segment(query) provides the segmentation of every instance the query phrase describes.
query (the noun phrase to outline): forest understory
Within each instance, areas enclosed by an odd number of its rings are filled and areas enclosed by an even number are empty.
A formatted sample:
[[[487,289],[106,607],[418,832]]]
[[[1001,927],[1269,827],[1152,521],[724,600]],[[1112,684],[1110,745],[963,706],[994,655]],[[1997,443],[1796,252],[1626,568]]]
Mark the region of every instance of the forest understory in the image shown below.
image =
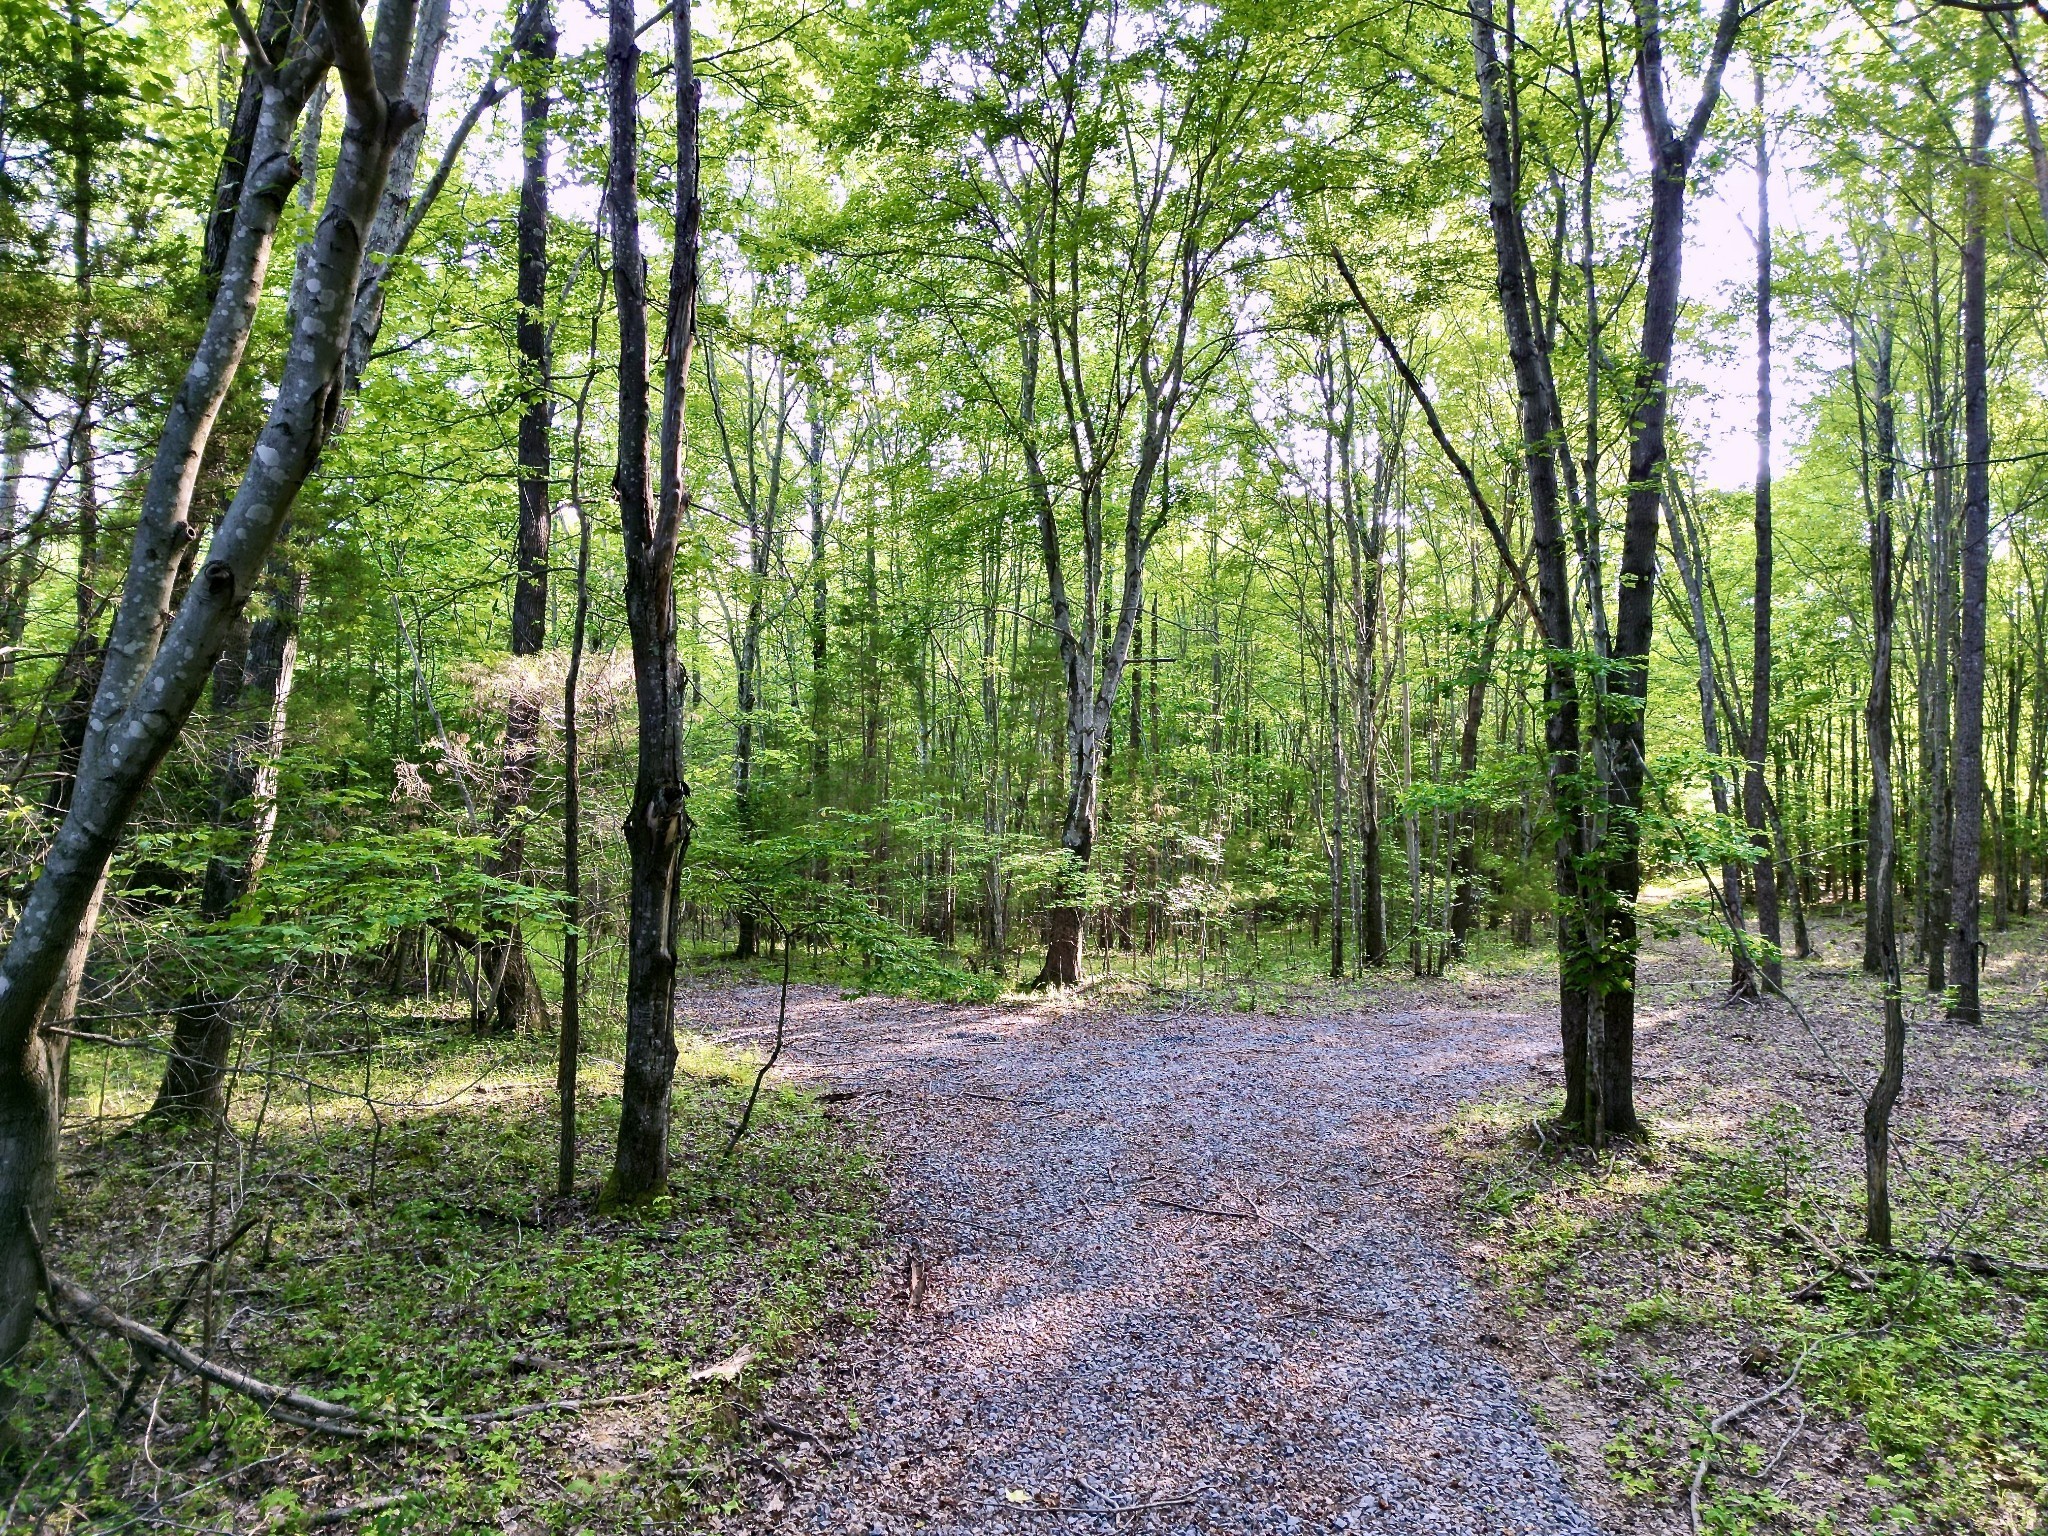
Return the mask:
[[[817,963],[792,988],[786,1044],[745,1135],[723,1156],[761,1061],[773,1049],[776,969],[707,961],[683,994],[676,1182],[668,1200],[624,1218],[600,1216],[595,1191],[549,1195],[555,1117],[545,1045],[529,1038],[478,1041],[464,1018],[420,1002],[251,1030],[226,1122],[168,1135],[139,1118],[155,1085],[151,1059],[133,1049],[77,1044],[54,1263],[106,1300],[272,1382],[375,1415],[344,1435],[307,1432],[83,1330],[38,1335],[21,1443],[39,1449],[8,1509],[9,1529],[110,1530],[1008,1530],[1006,1498],[1032,1499],[1023,1529],[1494,1531],[1484,1501],[1516,1478],[1549,1473],[1608,1532],[2036,1531],[2048,1470],[2048,941],[2038,918],[2007,933],[1987,966],[1986,1024],[1952,1027],[1916,1006],[1916,1051],[1900,1111],[1897,1249],[1870,1251],[1856,1233],[1862,1095],[1877,1069],[1877,1005],[1840,912],[1814,913],[1815,958],[1787,966],[1806,1025],[1780,1002],[1728,1004],[1725,962],[1687,930],[1682,899],[1645,951],[1639,1077],[1646,1132],[1599,1155],[1565,1146],[1545,1124],[1555,1115],[1549,954],[1488,935],[1442,978],[1329,983],[1294,939],[1204,986],[1113,974],[1085,993],[969,1004],[892,1000],[844,991]],[[1433,1373],[1492,1364],[1539,1472],[1503,1474],[1468,1432],[1382,1398]],[[1408,1322],[1360,1355],[1373,1363],[1355,1381],[1291,1377],[1219,1396],[1205,1372],[1270,1347],[1277,1372],[1335,1350],[1362,1296],[1398,1322],[1422,1296],[1443,1350],[1420,1366]],[[1050,1323],[1029,1266],[1047,1265],[1059,1307],[1069,1286],[1118,1298],[1114,1325],[1086,1313]],[[602,1048],[587,1059],[584,1135],[610,1135]],[[1179,1253],[1165,1300],[1122,1269]],[[1243,1422],[1244,1446],[1209,1443],[1176,1422]],[[1470,1385],[1433,1394],[1469,1413],[1490,1391]],[[1791,1384],[1709,1436],[1707,1419]],[[1005,1329],[1062,1342],[1016,1357]],[[1107,1152],[1061,1126],[1117,1127]],[[1091,1441],[1120,1474],[1079,1471]],[[1526,1526],[1571,1529],[1562,1504]]]

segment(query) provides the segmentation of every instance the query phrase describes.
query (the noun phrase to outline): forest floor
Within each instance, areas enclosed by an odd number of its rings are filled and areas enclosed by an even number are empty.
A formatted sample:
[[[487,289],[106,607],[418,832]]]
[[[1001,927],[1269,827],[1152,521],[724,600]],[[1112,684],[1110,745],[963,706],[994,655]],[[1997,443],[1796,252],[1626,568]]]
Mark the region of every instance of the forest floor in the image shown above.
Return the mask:
[[[222,1136],[138,1126],[154,1071],[144,1051],[83,1049],[74,1064],[57,1263],[133,1313],[161,1323],[195,1287],[208,1234],[242,1233],[177,1327],[248,1370],[384,1413],[393,1430],[365,1441],[310,1438],[242,1402],[151,1372],[122,1427],[85,1357],[40,1333],[0,1529],[293,1531],[1176,1532],[1690,1533],[1710,1533],[2040,1532],[2048,1486],[2048,1277],[2048,1073],[2048,924],[1994,939],[1984,1027],[1957,1030],[1916,990],[1898,1159],[1899,1253],[1858,1249],[1858,1123],[1877,1048],[1875,997],[1845,924],[1817,921],[1818,957],[1787,967],[1803,1011],[1721,1003],[1723,961],[1671,922],[1646,946],[1638,1068],[1645,1137],[1598,1157],[1558,1146],[1554,981],[1547,953],[1496,945],[1438,980],[1317,981],[1273,945],[1264,977],[1173,991],[1118,977],[1078,995],[962,1006],[793,988],[785,1048],[751,1133],[720,1155],[777,1016],[775,985],[716,967],[685,991],[673,1198],[622,1217],[549,1195],[554,1119],[545,1040],[480,1041],[446,1020],[392,1013],[278,1021],[254,1045]],[[583,1182],[593,1186],[610,1142],[616,1075],[600,1046],[585,1072]],[[99,1335],[99,1361],[126,1378],[131,1362]],[[1708,1419],[1769,1395],[1715,1433]]]

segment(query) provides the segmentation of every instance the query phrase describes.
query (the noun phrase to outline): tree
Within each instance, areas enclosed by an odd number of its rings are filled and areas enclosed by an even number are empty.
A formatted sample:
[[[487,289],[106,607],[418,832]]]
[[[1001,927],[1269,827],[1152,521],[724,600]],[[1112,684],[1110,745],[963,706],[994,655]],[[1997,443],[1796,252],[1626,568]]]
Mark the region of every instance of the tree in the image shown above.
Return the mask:
[[[246,343],[278,214],[293,177],[288,119],[276,112],[252,157],[258,196],[245,195],[214,307],[159,440],[83,748],[72,802],[0,958],[0,1361],[12,1361],[28,1336],[41,1275],[35,1228],[53,1196],[63,1037],[45,1034],[46,1010],[74,999],[112,854],[135,806],[196,704],[297,493],[319,458],[338,407],[346,335],[364,248],[397,141],[418,115],[400,93],[411,39],[413,0],[380,0],[374,41],[365,35],[360,15],[339,0],[326,0],[315,34],[279,64],[255,41],[249,51],[270,75],[264,90],[284,104],[323,72],[329,47],[343,83],[348,116],[336,171],[309,258],[317,295],[291,341],[271,410],[235,496],[182,603],[169,615],[169,588],[189,533],[189,493],[204,441]]]
[[[697,306],[700,205],[697,190],[699,98],[688,0],[673,5],[677,167],[660,432],[658,497],[647,475],[648,395],[645,274],[640,238],[638,139],[638,59],[632,0],[611,0],[606,64],[610,117],[609,211],[613,244],[613,281],[619,324],[618,464],[614,482],[624,531],[625,591],[638,708],[636,777],[624,835],[631,859],[625,1068],[618,1139],[607,1198],[631,1202],[662,1193],[668,1178],[668,1121],[675,1059],[674,1004],[680,872],[691,834],[682,756],[686,681],[678,654],[674,563],[689,500],[682,484],[684,404]]]

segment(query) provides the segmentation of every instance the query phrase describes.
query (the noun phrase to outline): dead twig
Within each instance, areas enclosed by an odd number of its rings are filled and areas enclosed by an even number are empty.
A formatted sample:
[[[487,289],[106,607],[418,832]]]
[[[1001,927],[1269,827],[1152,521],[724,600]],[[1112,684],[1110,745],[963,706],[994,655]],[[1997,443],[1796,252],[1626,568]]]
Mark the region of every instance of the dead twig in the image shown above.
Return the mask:
[[[757,1420],[763,1428],[791,1439],[815,1445],[829,1459],[836,1454],[824,1435],[808,1428],[775,1417],[764,1412],[756,1415]]]
[[[1263,1220],[1255,1210],[1237,1211],[1189,1204],[1159,1197],[1141,1196],[1141,1202],[1184,1212],[1221,1218],[1253,1221],[1258,1222]]]
[[[1689,1513],[1693,1536],[1701,1536],[1699,1501],[1710,1462],[1716,1436],[1729,1425],[1777,1399],[1794,1386],[1804,1365],[1820,1345],[1849,1335],[1838,1334],[1809,1344],[1791,1368],[1783,1381],[1761,1393],[1736,1405],[1710,1421],[1701,1453],[1695,1468],[1689,1491]]]
[[[241,1222],[222,1240],[196,1260],[177,1298],[159,1328],[167,1336],[174,1336],[176,1327],[193,1300],[201,1283],[255,1225],[258,1218],[252,1214]],[[114,1415],[114,1423],[118,1426],[125,1421],[132,1410],[149,1372],[149,1356],[136,1359]]]
[[[1105,1503],[1098,1505],[1045,1504],[998,1501],[995,1507],[1015,1513],[1056,1514],[1082,1514],[1113,1517],[1150,1510],[1181,1506],[1195,1502],[1199,1494],[1191,1493],[1125,1504]]]
[[[86,1342],[77,1337],[63,1320],[48,1308],[38,1303],[35,1310],[38,1317],[53,1329],[93,1372],[114,1391],[121,1390],[122,1382],[99,1358]]]
[[[413,1495],[409,1493],[398,1493],[369,1499],[358,1503],[332,1507],[312,1515],[307,1522],[310,1528],[319,1529],[341,1524],[405,1504]]]

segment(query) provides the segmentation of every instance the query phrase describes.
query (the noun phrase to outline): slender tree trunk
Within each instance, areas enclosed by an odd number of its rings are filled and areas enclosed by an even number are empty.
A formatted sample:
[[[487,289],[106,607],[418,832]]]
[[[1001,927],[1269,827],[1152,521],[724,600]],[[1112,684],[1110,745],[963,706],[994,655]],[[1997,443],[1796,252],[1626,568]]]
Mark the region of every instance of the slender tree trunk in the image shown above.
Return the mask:
[[[1516,593],[1513,576],[1505,574],[1492,611],[1484,621],[1479,653],[1468,677],[1459,749],[1457,783],[1471,793],[1476,779],[1487,688],[1505,619]],[[1478,807],[1466,802],[1453,810],[1453,886],[1447,927],[1449,931],[1447,956],[1461,959],[1466,952],[1469,936],[1479,917]],[[1478,598],[1475,573],[1474,599]]]
[[[11,395],[0,409],[0,537],[6,540],[6,558],[0,565],[0,680],[14,675],[16,658],[26,626],[30,592],[41,553],[40,519],[26,513],[22,489],[27,473],[30,439],[26,410]]]
[[[1922,703],[1922,859],[1917,940],[1929,993],[1945,991],[1948,927],[1951,916],[1953,803],[1951,654],[1954,614],[1953,480],[1951,416],[1941,345],[1943,324],[1939,311],[1938,271],[1929,286],[1934,289],[1929,339],[1927,408],[1931,489],[1929,515],[1923,518],[1927,552],[1925,585],[1927,609],[1919,693]]]
[[[813,382],[807,393],[811,587],[810,628],[810,792],[814,814],[825,805],[830,765],[828,678],[829,638],[829,580],[826,562],[825,431],[821,382]]]
[[[283,747],[286,712],[295,673],[299,624],[308,578],[282,550],[272,554],[259,595],[262,611],[246,628],[246,646],[231,641],[213,670],[214,716],[229,739],[215,783],[213,821],[216,831],[236,839],[237,846],[209,858],[202,887],[199,921],[208,927],[227,921],[262,867],[276,818],[276,760]],[[176,1008],[170,1052],[151,1114],[160,1118],[195,1118],[223,1110],[236,1002],[203,977]]]
[[[1324,703],[1327,710],[1332,791],[1328,850],[1330,873],[1330,975],[1333,980],[1345,979],[1345,890],[1347,873],[1345,839],[1349,792],[1342,662],[1338,636],[1337,518],[1332,463],[1337,432],[1333,359],[1326,352],[1322,361],[1328,426],[1326,437],[1321,539],[1321,576]]]
[[[1890,1120],[1903,1084],[1906,1040],[1902,979],[1895,931],[1893,889],[1897,844],[1892,777],[1892,682],[1895,593],[1892,515],[1895,483],[1884,424],[1889,418],[1891,334],[1887,326],[1877,337],[1876,380],[1880,454],[1870,537],[1873,632],[1872,680],[1866,713],[1867,748],[1872,777],[1870,844],[1867,905],[1883,988],[1883,1062],[1878,1079],[1866,1103],[1863,1126],[1866,1194],[1866,1241],[1887,1248],[1893,1238],[1888,1181]]]
[[[1772,435],[1771,334],[1772,239],[1769,210],[1769,144],[1765,111],[1763,70],[1760,55],[1755,72],[1756,137],[1755,146],[1759,222],[1756,238],[1757,304],[1757,467],[1754,494],[1754,531],[1755,535],[1752,668],[1743,803],[1753,851],[1750,867],[1761,947],[1761,976],[1771,988],[1782,987],[1782,936],[1777,869],[1770,833],[1765,768],[1770,748],[1771,636],[1774,567],[1771,448]],[[1756,980],[1738,958],[1735,984],[1754,989]]]
[[[1705,608],[1704,547],[1694,539],[1689,514],[1674,489],[1666,504],[1668,531],[1687,601],[1698,664],[1698,687],[1703,746],[1716,765],[1710,769],[1710,787],[1717,816],[1726,821],[1734,816],[1737,789],[1719,767],[1723,752],[1713,646]],[[1743,865],[1731,856],[1722,861],[1720,892],[1723,918],[1729,926],[1733,969],[1731,991],[1734,996],[1755,997],[1760,988],[1743,912]]]
[[[517,220],[517,323],[521,408],[517,441],[517,547],[510,641],[513,663],[503,754],[491,818],[496,848],[486,871],[506,882],[518,882],[524,874],[526,818],[538,754],[542,699],[518,666],[518,659],[538,655],[545,639],[552,510],[551,466],[552,358],[547,318],[549,77],[558,44],[549,0],[535,0],[520,23],[519,49],[526,59],[521,82],[522,175]],[[493,919],[488,923],[478,956],[489,1016],[475,1021],[509,1034],[545,1015],[545,1006],[517,923]]]
[[[1875,337],[1872,365],[1872,410],[1876,455],[1873,559],[1882,533],[1884,580],[1880,583],[1873,565],[1874,604],[1881,597],[1885,627],[1876,654],[1881,673],[1874,671],[1872,700],[1866,735],[1872,782],[1865,880],[1865,937],[1863,970],[1884,977],[1888,963],[1896,968],[1896,875],[1897,853],[1896,803],[1891,782],[1892,699],[1890,693],[1894,591],[1891,580],[1892,545],[1891,508],[1896,492],[1896,412],[1892,383],[1893,333],[1888,320]],[[1877,683],[1885,683],[1881,734],[1877,729]],[[1880,869],[1880,816],[1888,846]],[[1886,754],[1880,762],[1880,745]]]
[[[1971,153],[1964,194],[1963,292],[1961,310],[1965,471],[1961,559],[1960,629],[1956,664],[1954,820],[1948,1016],[1953,1023],[1981,1022],[1980,975],[1981,858],[1984,800],[1984,719],[1990,507],[1989,464],[1992,444],[1988,408],[1985,280],[1987,172],[1992,119],[1988,85],[1981,77],[1975,91]]]
[[[558,1047],[557,1091],[559,1110],[557,1194],[566,1199],[574,1193],[577,1165],[577,1082],[580,1052],[581,990],[581,927],[584,917],[581,865],[582,816],[580,723],[578,717],[579,690],[589,607],[589,561],[591,521],[579,498],[571,497],[579,519],[575,609],[570,655],[564,683],[563,738],[564,742],[563,875],[564,911],[563,975]],[[577,453],[581,451],[580,408]]]
[[[645,266],[640,247],[638,137],[638,61],[633,0],[610,0],[607,72],[610,118],[609,201],[619,330],[618,462],[615,483],[623,526],[627,620],[632,642],[638,715],[636,779],[625,831],[630,860],[626,1042],[618,1143],[607,1198],[626,1203],[660,1194],[667,1186],[669,1120],[675,1058],[674,997],[681,865],[691,836],[682,760],[686,683],[678,655],[674,569],[681,524],[689,506],[681,482],[684,393],[695,332],[700,226],[698,183],[699,84],[694,72],[690,3],[680,0],[673,9],[678,168],[660,443],[659,500],[651,494],[647,467],[648,397]]]

